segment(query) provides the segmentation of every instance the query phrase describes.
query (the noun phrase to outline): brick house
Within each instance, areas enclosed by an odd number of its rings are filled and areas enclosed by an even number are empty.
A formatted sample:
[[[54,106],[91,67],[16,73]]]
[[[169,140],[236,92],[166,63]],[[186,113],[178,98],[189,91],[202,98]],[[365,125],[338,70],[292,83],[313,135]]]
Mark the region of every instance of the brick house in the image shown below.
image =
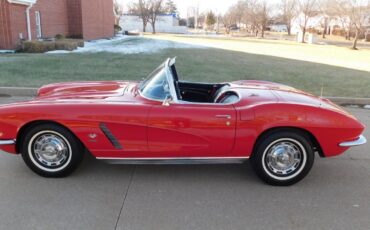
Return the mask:
[[[78,37],[89,40],[112,37],[114,34],[114,25],[113,0],[0,0],[0,49],[15,49],[20,39],[31,40],[46,38],[51,38],[60,33],[65,36]]]

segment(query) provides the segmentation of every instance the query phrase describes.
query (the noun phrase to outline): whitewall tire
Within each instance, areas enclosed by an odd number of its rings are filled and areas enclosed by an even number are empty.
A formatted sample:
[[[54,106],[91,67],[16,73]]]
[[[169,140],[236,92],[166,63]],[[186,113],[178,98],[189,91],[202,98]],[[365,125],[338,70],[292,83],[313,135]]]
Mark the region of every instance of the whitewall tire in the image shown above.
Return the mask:
[[[284,186],[296,183],[304,178],[311,169],[314,162],[314,151],[309,138],[305,133],[298,131],[283,131],[285,130],[271,133],[262,138],[256,146],[255,151],[251,160],[256,173],[263,180],[269,184],[274,185],[279,185]]]
[[[20,148],[23,159],[29,168],[39,175],[46,177],[63,177],[68,175],[76,169],[83,157],[83,146],[70,131],[56,124],[42,124],[30,128],[26,131],[24,136],[21,139],[21,144]]]

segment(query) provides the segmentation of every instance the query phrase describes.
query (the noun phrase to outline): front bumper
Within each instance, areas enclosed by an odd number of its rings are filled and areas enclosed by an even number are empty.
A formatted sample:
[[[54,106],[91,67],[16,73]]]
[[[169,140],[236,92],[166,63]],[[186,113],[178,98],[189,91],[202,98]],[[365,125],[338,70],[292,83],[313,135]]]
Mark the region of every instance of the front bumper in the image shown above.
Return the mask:
[[[358,139],[352,141],[348,141],[340,143],[339,146],[344,147],[349,147],[361,145],[365,144],[367,142],[366,138],[362,135],[358,137]]]
[[[0,145],[13,145],[17,142],[15,140],[0,140]]]

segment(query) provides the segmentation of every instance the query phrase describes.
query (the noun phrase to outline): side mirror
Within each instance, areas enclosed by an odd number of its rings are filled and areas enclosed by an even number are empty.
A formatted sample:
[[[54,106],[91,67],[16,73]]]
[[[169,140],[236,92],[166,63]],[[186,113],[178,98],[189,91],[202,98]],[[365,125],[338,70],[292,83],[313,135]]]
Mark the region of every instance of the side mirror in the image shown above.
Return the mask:
[[[162,104],[164,106],[170,106],[170,104],[173,100],[171,96],[169,95],[167,95]]]

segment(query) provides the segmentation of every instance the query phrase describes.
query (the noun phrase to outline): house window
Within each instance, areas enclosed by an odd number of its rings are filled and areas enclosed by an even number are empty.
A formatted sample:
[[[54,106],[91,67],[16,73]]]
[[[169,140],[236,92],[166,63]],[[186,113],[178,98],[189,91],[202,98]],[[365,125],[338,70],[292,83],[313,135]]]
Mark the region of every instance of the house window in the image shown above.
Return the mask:
[[[41,38],[42,37],[41,22],[40,12],[38,11],[35,12],[36,20],[36,34],[37,38]]]

